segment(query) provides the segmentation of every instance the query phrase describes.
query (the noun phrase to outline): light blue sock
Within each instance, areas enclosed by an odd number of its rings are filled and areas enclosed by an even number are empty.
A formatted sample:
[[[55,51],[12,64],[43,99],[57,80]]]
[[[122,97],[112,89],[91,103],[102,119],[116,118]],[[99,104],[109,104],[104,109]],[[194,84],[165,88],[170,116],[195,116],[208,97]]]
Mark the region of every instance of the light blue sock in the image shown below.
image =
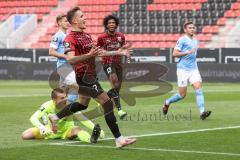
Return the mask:
[[[184,98],[178,93],[177,93],[173,95],[172,96],[164,102],[168,105],[175,102],[176,102],[180,100]]]
[[[195,90],[196,98],[196,102],[199,109],[201,115],[205,110],[204,101],[204,97],[202,89],[197,89]]]
[[[68,93],[67,101],[70,103],[71,103],[75,102],[78,98],[78,94],[74,93]]]

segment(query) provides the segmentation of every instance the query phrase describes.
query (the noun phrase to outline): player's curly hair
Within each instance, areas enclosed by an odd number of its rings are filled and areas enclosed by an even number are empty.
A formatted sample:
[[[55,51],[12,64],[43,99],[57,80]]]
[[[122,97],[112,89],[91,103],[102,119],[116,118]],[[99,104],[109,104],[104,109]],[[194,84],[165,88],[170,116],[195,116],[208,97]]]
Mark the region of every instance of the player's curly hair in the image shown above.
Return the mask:
[[[109,15],[105,17],[103,21],[103,24],[106,30],[107,30],[107,27],[108,21],[113,19],[116,23],[117,27],[119,24],[119,19],[115,16],[113,15]]]

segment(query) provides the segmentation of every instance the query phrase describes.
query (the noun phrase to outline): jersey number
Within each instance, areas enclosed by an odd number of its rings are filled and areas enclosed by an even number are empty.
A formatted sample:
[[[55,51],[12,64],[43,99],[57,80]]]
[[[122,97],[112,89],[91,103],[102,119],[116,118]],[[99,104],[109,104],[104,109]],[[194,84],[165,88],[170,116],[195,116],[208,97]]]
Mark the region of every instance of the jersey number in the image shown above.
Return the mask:
[[[92,86],[97,92],[98,90],[97,85],[96,84]]]
[[[107,73],[110,74],[112,71],[111,67],[108,67],[107,69]]]

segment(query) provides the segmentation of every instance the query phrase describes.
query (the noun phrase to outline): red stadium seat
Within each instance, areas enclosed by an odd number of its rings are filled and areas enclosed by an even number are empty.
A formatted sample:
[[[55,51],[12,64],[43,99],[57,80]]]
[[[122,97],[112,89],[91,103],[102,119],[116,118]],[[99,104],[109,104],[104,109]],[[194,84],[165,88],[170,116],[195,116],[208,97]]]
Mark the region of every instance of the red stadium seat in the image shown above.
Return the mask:
[[[219,32],[219,26],[211,26],[212,28],[212,33],[216,33],[215,34]]]
[[[223,18],[219,18],[217,22],[217,25],[222,26],[226,24],[226,18],[222,17]]]
[[[205,34],[204,39],[204,41],[211,41],[212,37],[212,34]]]
[[[150,39],[150,41],[158,41],[159,38],[157,34],[148,34]]]
[[[236,18],[240,16],[240,10],[235,10],[233,14],[233,17]]]
[[[226,18],[230,18],[234,17],[233,11],[231,10],[229,10],[225,12],[225,16]]]
[[[141,48],[142,44],[141,42],[133,42],[133,48]]]
[[[204,40],[204,35],[203,34],[199,34],[197,35],[196,36],[197,40],[202,41]]]
[[[157,10],[157,5],[148,5],[147,10],[151,11],[156,10]]]
[[[165,47],[168,48],[174,48],[175,46],[175,42],[166,42]]]
[[[159,42],[150,42],[149,44],[149,48],[159,48],[158,43]]]
[[[171,34],[166,34],[164,35],[165,41],[173,41],[173,35]]]
[[[145,4],[137,3],[137,1],[131,0],[130,1],[124,0],[78,0],[77,2],[81,9],[85,12],[87,29],[86,32],[92,34],[92,38],[96,40],[98,35],[104,31],[102,24],[102,21],[105,16],[113,13],[121,18],[120,30],[122,31],[127,29],[126,40],[133,41],[134,43],[134,47],[139,48],[149,47],[153,48],[166,47],[174,47],[180,36],[180,29],[176,28],[182,25],[183,17],[190,19],[203,27],[198,27],[198,33],[197,37],[201,43],[201,47],[205,46],[204,43],[211,41],[213,34],[219,33],[219,26],[225,26],[227,18],[236,18],[240,16],[240,0],[235,1],[231,1],[229,6],[226,11],[215,13],[216,5],[209,6],[213,3],[206,0],[155,0],[150,4]],[[57,6],[58,2],[57,0],[29,0],[23,1],[11,0],[5,1],[0,0],[0,20],[4,19],[4,15],[9,13],[10,8],[14,8],[14,12],[21,13],[36,13],[38,16],[38,21],[42,21],[44,14],[51,13],[51,6]],[[39,37],[39,45],[33,43],[33,46],[43,48],[48,43],[51,37],[57,30],[57,26],[56,24],[51,28],[47,29],[46,35]],[[134,24],[140,25],[136,27],[126,20],[132,15],[136,20],[134,20]],[[151,21],[146,21],[146,16],[149,16]],[[157,17],[160,19],[153,21],[151,18],[155,18]],[[210,12],[213,19],[209,20]],[[147,6],[147,12],[145,9],[143,6]],[[46,20],[51,19],[46,16]],[[224,3],[223,0],[218,3]],[[203,15],[209,13],[208,16]],[[196,13],[200,13],[197,16]]]
[[[211,26],[205,26],[202,30],[203,33],[212,33],[212,29]]]
[[[142,38],[140,34],[134,34],[133,39],[133,41],[142,41]]]
[[[150,41],[150,37],[149,34],[141,34],[140,36],[143,42],[144,41]]]
[[[173,34],[172,36],[172,40],[175,42],[178,42],[176,41],[180,38],[180,34]]]
[[[42,14],[38,14],[37,17],[38,21],[42,21],[43,17],[43,15]]]
[[[231,7],[231,9],[235,10],[239,10],[240,8],[240,3],[233,3]]]
[[[211,40],[212,36],[212,34],[199,34],[198,36],[197,34],[197,39],[200,41],[206,42]]]
[[[199,44],[199,48],[205,48],[205,43],[201,42]]]

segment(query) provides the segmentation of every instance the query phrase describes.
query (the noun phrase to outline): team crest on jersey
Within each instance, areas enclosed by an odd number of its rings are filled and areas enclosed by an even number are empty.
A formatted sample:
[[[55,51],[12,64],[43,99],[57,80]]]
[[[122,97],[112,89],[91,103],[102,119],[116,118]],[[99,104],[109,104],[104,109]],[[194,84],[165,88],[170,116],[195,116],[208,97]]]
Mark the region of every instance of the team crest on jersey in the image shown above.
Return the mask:
[[[70,42],[66,42],[65,45],[65,49],[70,49]]]

